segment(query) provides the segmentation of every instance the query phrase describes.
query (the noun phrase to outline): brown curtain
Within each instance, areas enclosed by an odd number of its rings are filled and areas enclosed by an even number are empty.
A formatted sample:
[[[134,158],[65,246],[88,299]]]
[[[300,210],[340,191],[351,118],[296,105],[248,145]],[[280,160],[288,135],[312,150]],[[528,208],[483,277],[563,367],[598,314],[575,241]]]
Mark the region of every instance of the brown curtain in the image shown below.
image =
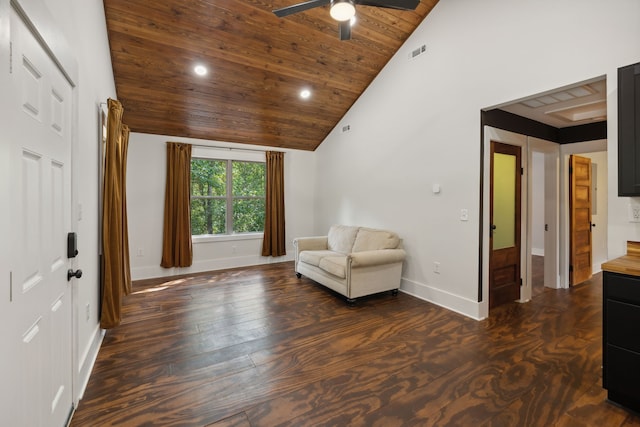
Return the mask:
[[[161,266],[166,268],[173,267],[189,267],[192,263],[192,245],[190,215],[190,191],[191,159],[191,145],[187,144],[167,142],[167,159],[164,224],[163,246]]]
[[[262,256],[281,256],[286,255],[285,222],[284,191],[284,153],[267,151],[266,154],[266,210]]]
[[[129,134],[129,128],[122,123],[123,108],[119,101],[108,99],[107,137],[104,155],[103,205],[102,220],[102,243],[103,249],[102,276],[101,326],[106,329],[118,326],[121,321],[121,309],[123,296],[131,293],[131,281],[129,256],[127,214],[126,199],[126,169]]]

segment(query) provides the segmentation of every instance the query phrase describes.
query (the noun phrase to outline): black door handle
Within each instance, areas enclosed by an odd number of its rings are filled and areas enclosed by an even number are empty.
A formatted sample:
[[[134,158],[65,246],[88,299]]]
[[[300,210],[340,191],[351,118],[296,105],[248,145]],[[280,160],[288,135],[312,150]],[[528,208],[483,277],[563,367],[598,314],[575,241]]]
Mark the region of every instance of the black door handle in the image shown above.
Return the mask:
[[[71,269],[69,269],[67,274],[67,278],[69,282],[74,277],[78,279],[82,277],[82,271],[83,270],[79,269],[75,271]]]

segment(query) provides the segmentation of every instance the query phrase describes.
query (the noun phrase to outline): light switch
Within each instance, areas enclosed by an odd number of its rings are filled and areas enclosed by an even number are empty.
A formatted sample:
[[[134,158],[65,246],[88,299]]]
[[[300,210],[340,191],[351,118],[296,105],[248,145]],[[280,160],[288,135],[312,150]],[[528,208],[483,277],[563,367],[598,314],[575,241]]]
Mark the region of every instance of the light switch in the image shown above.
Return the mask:
[[[433,184],[432,188],[432,192],[435,194],[439,194],[441,190],[440,184]]]
[[[463,221],[468,221],[469,217],[468,216],[468,209],[461,209],[460,214],[460,220]]]

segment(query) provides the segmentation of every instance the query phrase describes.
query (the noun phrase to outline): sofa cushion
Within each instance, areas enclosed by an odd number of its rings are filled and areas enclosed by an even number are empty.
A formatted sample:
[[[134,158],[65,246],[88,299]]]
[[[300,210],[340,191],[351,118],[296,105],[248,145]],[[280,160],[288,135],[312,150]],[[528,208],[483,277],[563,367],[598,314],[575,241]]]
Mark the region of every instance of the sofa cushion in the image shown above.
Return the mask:
[[[324,256],[320,261],[319,267],[323,270],[333,275],[343,279],[346,278],[346,264],[347,256]]]
[[[353,247],[357,232],[359,227],[353,226],[337,225],[333,225],[328,232],[328,249],[334,251],[344,254],[347,254],[351,252]]]
[[[372,250],[393,249],[397,248],[399,244],[399,237],[394,233],[389,231],[372,229],[361,227],[358,231],[353,247],[352,252],[359,252]]]
[[[300,261],[314,266],[319,267],[321,259],[327,256],[335,256],[338,254],[332,251],[326,250],[307,250],[300,252],[299,257]]]

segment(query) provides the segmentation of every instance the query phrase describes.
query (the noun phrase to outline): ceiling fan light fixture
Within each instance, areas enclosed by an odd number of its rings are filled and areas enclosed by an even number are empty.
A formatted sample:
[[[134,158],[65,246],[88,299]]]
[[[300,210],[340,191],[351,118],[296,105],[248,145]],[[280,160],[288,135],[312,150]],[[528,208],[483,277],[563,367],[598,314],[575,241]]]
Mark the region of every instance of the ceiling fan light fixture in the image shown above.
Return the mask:
[[[336,20],[340,22],[350,20],[355,14],[355,6],[352,0],[334,0],[331,5],[330,12],[331,17]]]

